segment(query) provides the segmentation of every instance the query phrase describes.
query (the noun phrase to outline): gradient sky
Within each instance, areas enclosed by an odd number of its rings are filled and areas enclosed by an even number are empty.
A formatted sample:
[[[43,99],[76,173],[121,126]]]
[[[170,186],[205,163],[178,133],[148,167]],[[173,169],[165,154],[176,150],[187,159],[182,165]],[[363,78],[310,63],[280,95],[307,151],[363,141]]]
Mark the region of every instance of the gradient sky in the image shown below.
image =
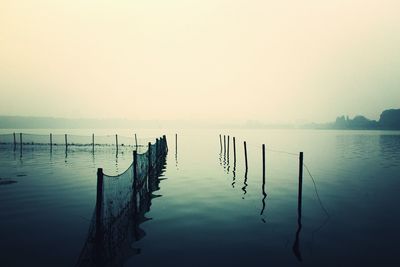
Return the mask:
[[[34,0],[28,1],[0,0],[0,115],[27,115],[65,117],[153,119],[198,119],[259,120],[265,122],[321,122],[334,120],[337,115],[346,114],[351,116],[362,114],[376,120],[383,109],[400,107],[400,0],[312,0],[294,1],[185,0],[119,0],[108,1],[80,0]]]

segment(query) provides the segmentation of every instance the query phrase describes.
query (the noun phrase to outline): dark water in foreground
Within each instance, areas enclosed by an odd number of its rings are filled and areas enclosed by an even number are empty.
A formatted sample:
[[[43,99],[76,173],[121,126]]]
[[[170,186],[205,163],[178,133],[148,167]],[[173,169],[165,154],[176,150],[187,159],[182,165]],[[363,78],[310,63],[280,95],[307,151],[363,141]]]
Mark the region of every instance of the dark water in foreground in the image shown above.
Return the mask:
[[[159,186],[160,190],[152,193],[162,196],[152,200],[150,210],[145,217],[152,218],[139,226],[146,236],[132,244],[141,253],[128,259],[125,266],[325,266],[399,266],[400,210],[397,206],[400,201],[400,133],[396,132],[255,130],[229,131],[221,132],[231,136],[229,158],[227,152],[221,151],[217,131],[206,130],[190,131],[178,132],[178,146],[176,151],[174,136],[168,134],[169,148],[166,168]],[[90,150],[70,150],[66,156],[64,149],[55,149],[51,155],[48,149],[24,149],[22,156],[10,148],[0,147],[0,181],[17,181],[0,185],[0,266],[72,266],[76,263],[86,237],[96,198],[96,169],[101,166],[107,174],[121,173],[131,164],[132,156],[130,151],[124,150],[116,157],[113,151],[99,151],[93,156]],[[297,204],[298,176],[298,151],[304,151],[304,161],[315,180],[322,205],[319,201],[312,180],[304,168],[303,198],[301,228],[299,232]],[[263,195],[261,149],[262,142],[267,146],[266,165],[265,200]],[[248,144],[248,171],[246,176],[244,164],[243,140]],[[236,165],[233,157],[232,136],[236,136]],[[157,130],[141,133],[152,136],[165,133]]]

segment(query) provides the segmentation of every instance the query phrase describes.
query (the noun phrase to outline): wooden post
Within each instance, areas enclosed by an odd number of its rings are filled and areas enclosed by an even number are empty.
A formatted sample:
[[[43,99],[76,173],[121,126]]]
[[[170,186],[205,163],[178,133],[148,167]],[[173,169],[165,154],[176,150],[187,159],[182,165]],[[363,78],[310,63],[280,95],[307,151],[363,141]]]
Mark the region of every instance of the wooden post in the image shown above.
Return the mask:
[[[234,159],[234,163],[236,163],[236,148],[235,141],[235,137],[233,137],[233,145]]]
[[[52,133],[50,133],[50,151],[52,151]]]
[[[104,176],[102,168],[98,168],[97,175],[97,184],[96,205],[96,234],[95,234],[97,241],[101,241],[102,235],[102,219],[103,213],[102,215],[103,205],[103,180]]]
[[[132,186],[134,187],[136,185],[137,181],[137,152],[135,149],[133,152],[133,182]]]
[[[176,155],[177,153],[177,149],[178,143],[177,134],[175,134],[175,138],[176,150]]]
[[[153,152],[152,150],[151,152],[151,142],[148,142],[148,172],[150,175],[151,167],[152,167],[151,164],[151,156]]]
[[[298,210],[299,216],[301,219],[302,201],[302,192],[303,174],[303,152],[300,152],[299,157],[299,177],[298,194]]]
[[[219,134],[220,146],[220,150],[222,153],[222,139],[221,134]]]
[[[92,135],[92,152],[94,155],[95,141],[94,132]]]
[[[224,134],[224,157],[226,153],[226,137]]]
[[[136,151],[138,148],[137,137],[136,132],[134,136],[135,136],[135,141]]]
[[[22,138],[22,133],[20,133],[20,157],[22,157],[22,151],[23,147]]]
[[[228,134],[227,139],[227,155],[229,161],[229,145],[230,137]]]
[[[16,148],[16,135],[14,131],[13,135],[14,145],[14,151]]]
[[[163,155],[165,155],[168,150],[167,142],[166,135],[163,135],[163,141],[164,139],[163,146]]]
[[[65,144],[66,152],[68,147],[67,135],[66,133],[65,136]]]
[[[116,139],[116,154],[118,154],[118,135],[117,134],[115,135]]]
[[[262,147],[262,153],[263,169],[263,184],[265,184],[265,168],[266,170],[265,166],[265,162],[266,164],[265,159],[265,144],[263,144]]]
[[[246,140],[245,142],[244,140],[244,147],[245,161],[245,167],[247,171],[248,168],[247,153],[247,151]]]

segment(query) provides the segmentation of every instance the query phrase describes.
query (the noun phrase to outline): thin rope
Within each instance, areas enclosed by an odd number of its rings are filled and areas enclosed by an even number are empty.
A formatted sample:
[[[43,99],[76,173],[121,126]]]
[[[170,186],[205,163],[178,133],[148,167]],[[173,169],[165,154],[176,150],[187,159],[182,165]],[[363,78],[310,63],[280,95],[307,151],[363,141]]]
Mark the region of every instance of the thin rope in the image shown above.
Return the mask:
[[[319,195],[315,180],[306,164],[304,162],[303,165],[307,171],[313,183],[316,195],[320,205],[323,210],[326,214],[329,219],[330,216],[327,210],[323,204]]]

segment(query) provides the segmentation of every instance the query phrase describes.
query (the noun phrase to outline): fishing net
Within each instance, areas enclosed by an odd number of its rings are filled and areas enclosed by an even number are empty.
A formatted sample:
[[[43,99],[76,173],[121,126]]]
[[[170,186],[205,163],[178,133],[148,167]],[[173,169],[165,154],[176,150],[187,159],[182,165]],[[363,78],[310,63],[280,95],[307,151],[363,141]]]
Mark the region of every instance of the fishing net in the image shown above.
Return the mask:
[[[143,153],[137,153],[131,165],[122,173],[116,176],[111,176],[100,173],[101,178],[97,178],[103,181],[99,191],[98,186],[96,208],[93,215],[89,229],[88,237],[80,256],[78,262],[77,266],[122,266],[124,261],[128,258],[140,252],[139,250],[132,247],[132,243],[141,239],[144,235],[144,231],[138,226],[146,220],[145,213],[149,211],[151,203],[153,197],[152,192],[159,189],[159,178],[162,174],[165,168],[165,163],[167,151],[167,146],[166,139],[162,138],[154,143],[147,146],[148,150]]]

